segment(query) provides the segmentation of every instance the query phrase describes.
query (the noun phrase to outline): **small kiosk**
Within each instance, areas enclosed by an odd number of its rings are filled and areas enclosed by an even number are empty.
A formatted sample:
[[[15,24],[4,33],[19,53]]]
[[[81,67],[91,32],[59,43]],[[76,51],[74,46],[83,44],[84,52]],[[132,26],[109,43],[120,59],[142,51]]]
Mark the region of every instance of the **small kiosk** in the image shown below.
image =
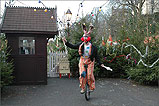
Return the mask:
[[[13,59],[14,63],[14,70],[13,74],[15,78],[14,79],[14,84],[47,84],[47,40],[50,38],[54,38],[54,36],[58,34],[57,23],[57,8],[47,8],[27,7],[17,7],[9,6],[11,7],[6,7],[5,10],[2,22],[1,31],[3,34],[4,32],[6,36],[8,41],[9,49],[11,50],[10,54],[10,59]]]

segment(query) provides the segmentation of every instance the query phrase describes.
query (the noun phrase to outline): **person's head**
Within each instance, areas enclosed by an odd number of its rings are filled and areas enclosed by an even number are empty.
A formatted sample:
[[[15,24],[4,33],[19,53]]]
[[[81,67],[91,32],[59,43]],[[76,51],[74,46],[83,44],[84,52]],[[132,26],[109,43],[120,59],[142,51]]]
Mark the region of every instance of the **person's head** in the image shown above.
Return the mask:
[[[86,43],[90,42],[91,38],[90,36],[84,34],[82,38],[81,39],[82,41]]]
[[[82,41],[86,43],[90,42],[91,38],[90,35],[92,31],[93,27],[93,25],[92,24],[88,25],[90,26],[88,33],[86,30],[86,28],[85,24],[83,24],[83,28],[84,34],[82,38],[81,39]]]

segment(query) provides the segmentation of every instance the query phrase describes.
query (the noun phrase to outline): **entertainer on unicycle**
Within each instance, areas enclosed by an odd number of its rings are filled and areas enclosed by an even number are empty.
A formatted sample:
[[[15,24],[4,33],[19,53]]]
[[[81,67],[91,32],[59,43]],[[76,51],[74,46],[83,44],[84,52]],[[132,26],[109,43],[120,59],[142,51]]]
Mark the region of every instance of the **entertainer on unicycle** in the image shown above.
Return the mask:
[[[89,35],[91,34],[93,27],[93,26],[91,23],[90,26],[89,30],[87,33],[85,24],[83,24],[83,28],[84,34],[82,38],[81,37],[82,42],[79,43],[74,45],[68,42],[65,38],[64,36],[63,41],[65,42],[66,46],[67,46],[73,49],[78,49],[78,50],[80,57],[79,66],[79,70],[80,78],[79,76],[80,83],[81,93],[82,95],[85,91],[86,79],[85,75],[86,77],[86,72],[85,72],[86,70],[84,66],[85,65],[87,65],[88,66],[87,71],[87,76],[88,80],[89,88],[91,92],[95,90],[95,79],[93,73],[94,69],[94,65],[95,61],[101,66],[107,69],[107,70],[111,70],[111,71],[113,70],[109,67],[104,66],[104,64],[102,64],[101,65],[100,60],[97,53],[97,48],[93,45],[91,41],[91,37]]]

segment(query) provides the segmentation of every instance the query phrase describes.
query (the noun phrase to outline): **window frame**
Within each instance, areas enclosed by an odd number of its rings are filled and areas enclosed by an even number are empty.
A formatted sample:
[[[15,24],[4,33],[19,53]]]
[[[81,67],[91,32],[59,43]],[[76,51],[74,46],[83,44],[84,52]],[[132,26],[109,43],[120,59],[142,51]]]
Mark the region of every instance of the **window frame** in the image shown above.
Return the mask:
[[[19,36],[18,39],[19,44],[18,42],[18,49],[19,47],[18,52],[19,55],[36,55],[36,41],[35,37],[29,36],[30,37],[26,36],[28,37],[24,36]],[[30,46],[25,46],[29,48],[33,48],[33,49],[32,53],[31,51],[27,54],[24,52],[24,54],[22,54],[21,47],[24,47],[23,42],[21,46],[20,42],[21,44],[20,40],[26,40],[30,39],[31,37],[31,41],[33,44],[33,46],[28,47]],[[26,38],[28,39],[25,39]],[[34,40],[34,41],[33,42],[33,40]],[[29,44],[29,43],[28,42],[28,44]]]

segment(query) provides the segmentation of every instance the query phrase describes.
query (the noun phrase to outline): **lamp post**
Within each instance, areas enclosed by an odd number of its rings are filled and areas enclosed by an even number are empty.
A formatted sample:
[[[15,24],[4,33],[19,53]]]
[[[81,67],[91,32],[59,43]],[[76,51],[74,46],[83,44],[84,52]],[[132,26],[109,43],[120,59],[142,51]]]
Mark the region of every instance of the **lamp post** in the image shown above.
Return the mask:
[[[72,15],[72,14],[69,8],[66,13],[67,22],[68,30],[68,37],[69,35],[69,29],[70,23],[69,23],[71,19]]]

